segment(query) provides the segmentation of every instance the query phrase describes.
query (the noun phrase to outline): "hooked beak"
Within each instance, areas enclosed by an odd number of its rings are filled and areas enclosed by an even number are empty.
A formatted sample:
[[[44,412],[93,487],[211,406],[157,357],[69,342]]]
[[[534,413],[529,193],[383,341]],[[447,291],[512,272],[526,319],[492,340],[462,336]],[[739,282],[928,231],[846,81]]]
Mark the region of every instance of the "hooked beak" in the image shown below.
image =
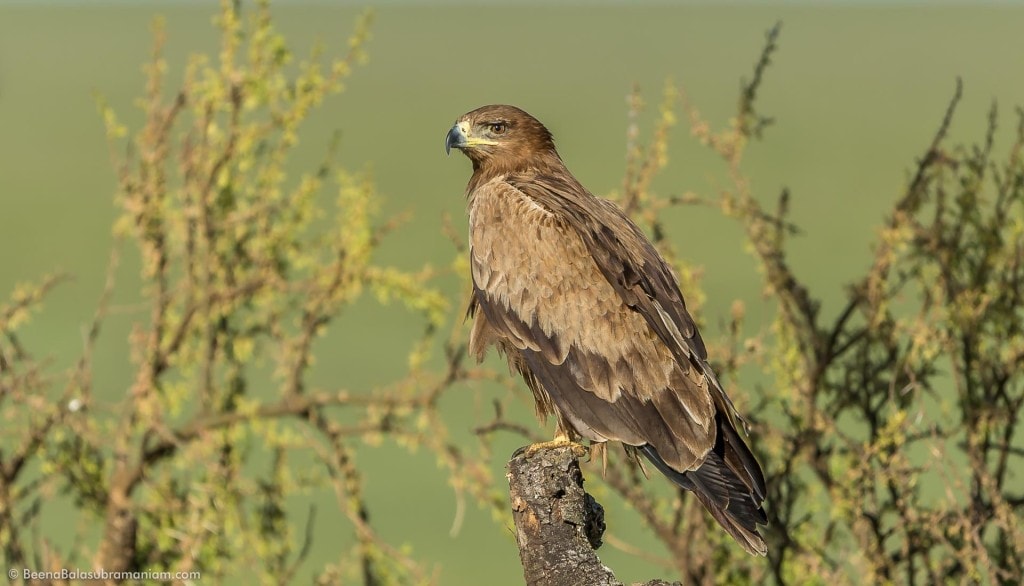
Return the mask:
[[[487,147],[500,145],[496,140],[471,135],[471,124],[467,121],[463,120],[458,122],[451,128],[446,136],[445,143],[445,147],[446,153],[450,154],[451,148],[456,148],[464,151],[468,149],[474,149],[480,147]]]
[[[446,154],[449,154],[452,147],[460,149],[467,147],[467,138],[461,124],[457,123],[449,130],[446,136],[445,143],[445,148]]]

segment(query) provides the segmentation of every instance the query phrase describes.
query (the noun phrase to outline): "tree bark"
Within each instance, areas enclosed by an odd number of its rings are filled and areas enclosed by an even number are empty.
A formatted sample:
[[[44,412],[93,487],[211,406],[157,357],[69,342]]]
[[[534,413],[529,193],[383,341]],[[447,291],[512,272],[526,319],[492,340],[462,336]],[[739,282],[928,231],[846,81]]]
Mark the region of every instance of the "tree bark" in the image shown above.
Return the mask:
[[[580,446],[543,448],[531,454],[522,448],[514,454],[508,465],[511,502],[518,546],[527,586],[623,586],[611,570],[602,564],[596,553],[605,528],[603,507],[583,489],[583,476],[578,461]],[[668,582],[653,580],[642,586],[672,586]]]

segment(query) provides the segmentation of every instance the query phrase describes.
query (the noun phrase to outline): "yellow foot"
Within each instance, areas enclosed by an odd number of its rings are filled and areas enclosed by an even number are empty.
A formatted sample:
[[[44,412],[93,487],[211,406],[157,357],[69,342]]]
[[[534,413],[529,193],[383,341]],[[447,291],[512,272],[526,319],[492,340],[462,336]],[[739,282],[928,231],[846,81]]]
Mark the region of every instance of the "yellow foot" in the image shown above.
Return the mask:
[[[517,450],[513,457],[523,454],[527,459],[533,456],[537,453],[544,450],[569,447],[576,457],[582,457],[588,454],[589,450],[586,446],[573,442],[567,437],[563,436],[559,436],[550,441],[532,444]]]

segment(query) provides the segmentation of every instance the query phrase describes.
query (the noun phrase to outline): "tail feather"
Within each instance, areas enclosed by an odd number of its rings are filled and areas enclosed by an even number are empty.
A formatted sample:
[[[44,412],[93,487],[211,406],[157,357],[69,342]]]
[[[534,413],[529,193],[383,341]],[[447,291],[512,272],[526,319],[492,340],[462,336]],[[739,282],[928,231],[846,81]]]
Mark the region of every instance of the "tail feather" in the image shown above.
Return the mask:
[[[716,521],[751,555],[763,556],[767,555],[767,546],[763,538],[757,530],[755,525],[748,526],[733,515],[733,511],[720,508],[710,501],[706,494],[696,490],[694,493]],[[759,509],[761,516],[765,515],[763,511]]]
[[[766,487],[764,475],[758,462],[745,443],[731,424],[724,420],[723,416],[720,412],[717,416],[718,439],[714,449],[714,453],[720,453],[727,467],[735,473],[746,485],[750,490],[758,506],[763,502],[766,496]],[[721,444],[721,452],[719,452],[719,444]]]
[[[651,445],[645,445],[638,448],[661,472],[682,488],[692,491],[717,522],[742,546],[753,555],[767,555],[767,545],[758,531],[758,525],[767,525],[767,517],[761,505],[764,500],[766,491],[763,474],[755,458],[730,425],[719,416],[716,444],[701,466],[696,470],[681,472],[670,467]]]

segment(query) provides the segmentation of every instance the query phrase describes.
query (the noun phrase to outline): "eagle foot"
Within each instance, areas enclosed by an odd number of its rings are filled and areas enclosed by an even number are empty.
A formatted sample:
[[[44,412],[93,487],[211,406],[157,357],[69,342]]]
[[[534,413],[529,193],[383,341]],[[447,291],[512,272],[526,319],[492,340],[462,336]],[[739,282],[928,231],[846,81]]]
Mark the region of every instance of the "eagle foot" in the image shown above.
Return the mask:
[[[539,452],[546,450],[569,447],[577,458],[584,457],[589,453],[589,449],[583,445],[572,441],[566,437],[557,437],[551,441],[536,443],[520,448],[513,454],[513,458],[523,455],[526,458],[530,458]]]

